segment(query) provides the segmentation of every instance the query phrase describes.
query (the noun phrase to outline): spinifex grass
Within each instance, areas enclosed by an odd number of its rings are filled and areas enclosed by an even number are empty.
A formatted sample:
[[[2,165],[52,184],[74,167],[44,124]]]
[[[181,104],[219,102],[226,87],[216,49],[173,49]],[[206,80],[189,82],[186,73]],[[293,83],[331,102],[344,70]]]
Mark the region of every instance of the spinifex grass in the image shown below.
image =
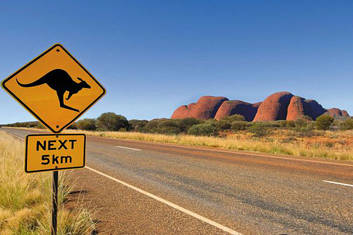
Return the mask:
[[[17,140],[4,132],[0,131],[0,235],[15,234],[50,234],[51,218],[51,198],[52,194],[51,181],[52,173],[39,173],[27,174],[24,170],[24,143]],[[63,201],[68,195],[71,189],[66,182],[67,178],[64,173],[60,173],[59,202],[58,227],[58,234],[73,234],[88,234],[94,229],[94,225],[88,211],[81,206],[76,207],[74,211],[65,209]]]

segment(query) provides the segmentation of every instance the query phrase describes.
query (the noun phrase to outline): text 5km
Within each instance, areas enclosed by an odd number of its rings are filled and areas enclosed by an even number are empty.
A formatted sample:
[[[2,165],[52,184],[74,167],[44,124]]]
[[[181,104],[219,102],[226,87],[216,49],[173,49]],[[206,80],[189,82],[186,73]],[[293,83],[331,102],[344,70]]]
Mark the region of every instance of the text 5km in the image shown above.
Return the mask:
[[[47,155],[42,155],[42,160],[41,164],[43,165],[47,165],[51,163],[52,164],[59,164],[72,163],[72,157],[70,156],[57,156],[53,154],[54,155],[45,154]]]

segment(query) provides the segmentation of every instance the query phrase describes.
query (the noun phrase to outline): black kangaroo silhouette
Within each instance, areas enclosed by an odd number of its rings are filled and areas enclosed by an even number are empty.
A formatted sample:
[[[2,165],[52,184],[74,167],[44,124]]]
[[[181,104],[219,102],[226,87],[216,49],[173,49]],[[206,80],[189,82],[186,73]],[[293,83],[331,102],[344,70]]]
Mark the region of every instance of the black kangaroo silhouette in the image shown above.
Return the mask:
[[[19,85],[23,87],[31,87],[38,86],[43,84],[47,84],[51,88],[56,91],[60,103],[60,107],[78,112],[80,111],[64,104],[64,93],[68,90],[69,94],[66,100],[69,100],[72,95],[77,93],[83,88],[91,88],[87,83],[80,78],[76,78],[81,81],[78,83],[76,83],[65,70],[60,69],[56,69],[49,72],[37,80],[33,82],[28,84],[24,84],[20,83],[16,78],[16,80]]]

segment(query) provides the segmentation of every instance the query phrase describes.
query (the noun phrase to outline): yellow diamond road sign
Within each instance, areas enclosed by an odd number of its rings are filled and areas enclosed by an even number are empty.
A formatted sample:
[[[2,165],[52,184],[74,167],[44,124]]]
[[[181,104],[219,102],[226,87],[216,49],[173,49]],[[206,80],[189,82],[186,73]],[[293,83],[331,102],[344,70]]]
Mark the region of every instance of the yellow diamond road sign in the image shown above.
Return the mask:
[[[87,110],[100,98],[105,94],[105,90],[101,84],[60,44],[56,44],[3,81],[2,86],[31,113],[54,133],[58,133],[71,124]]]

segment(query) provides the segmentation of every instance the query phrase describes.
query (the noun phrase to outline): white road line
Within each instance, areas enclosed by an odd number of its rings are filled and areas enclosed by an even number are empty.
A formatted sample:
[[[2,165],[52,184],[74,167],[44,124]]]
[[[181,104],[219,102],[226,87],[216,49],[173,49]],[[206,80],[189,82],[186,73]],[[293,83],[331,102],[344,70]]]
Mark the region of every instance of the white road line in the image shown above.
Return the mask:
[[[342,183],[338,182],[331,181],[323,180],[323,182],[334,184],[339,185],[351,187],[353,187],[353,185],[349,184]]]
[[[164,199],[150,193],[141,189],[131,185],[123,181],[119,180],[104,173],[94,169],[87,166],[84,168],[86,168],[98,174],[110,179],[127,187],[147,196],[180,211],[193,217],[201,221],[209,224],[222,230],[231,234],[237,235],[241,235],[241,233],[235,231],[230,228],[220,224],[189,210],[184,208]]]
[[[136,151],[143,151],[140,149],[133,148],[122,146],[116,146],[114,147],[125,149]]]

